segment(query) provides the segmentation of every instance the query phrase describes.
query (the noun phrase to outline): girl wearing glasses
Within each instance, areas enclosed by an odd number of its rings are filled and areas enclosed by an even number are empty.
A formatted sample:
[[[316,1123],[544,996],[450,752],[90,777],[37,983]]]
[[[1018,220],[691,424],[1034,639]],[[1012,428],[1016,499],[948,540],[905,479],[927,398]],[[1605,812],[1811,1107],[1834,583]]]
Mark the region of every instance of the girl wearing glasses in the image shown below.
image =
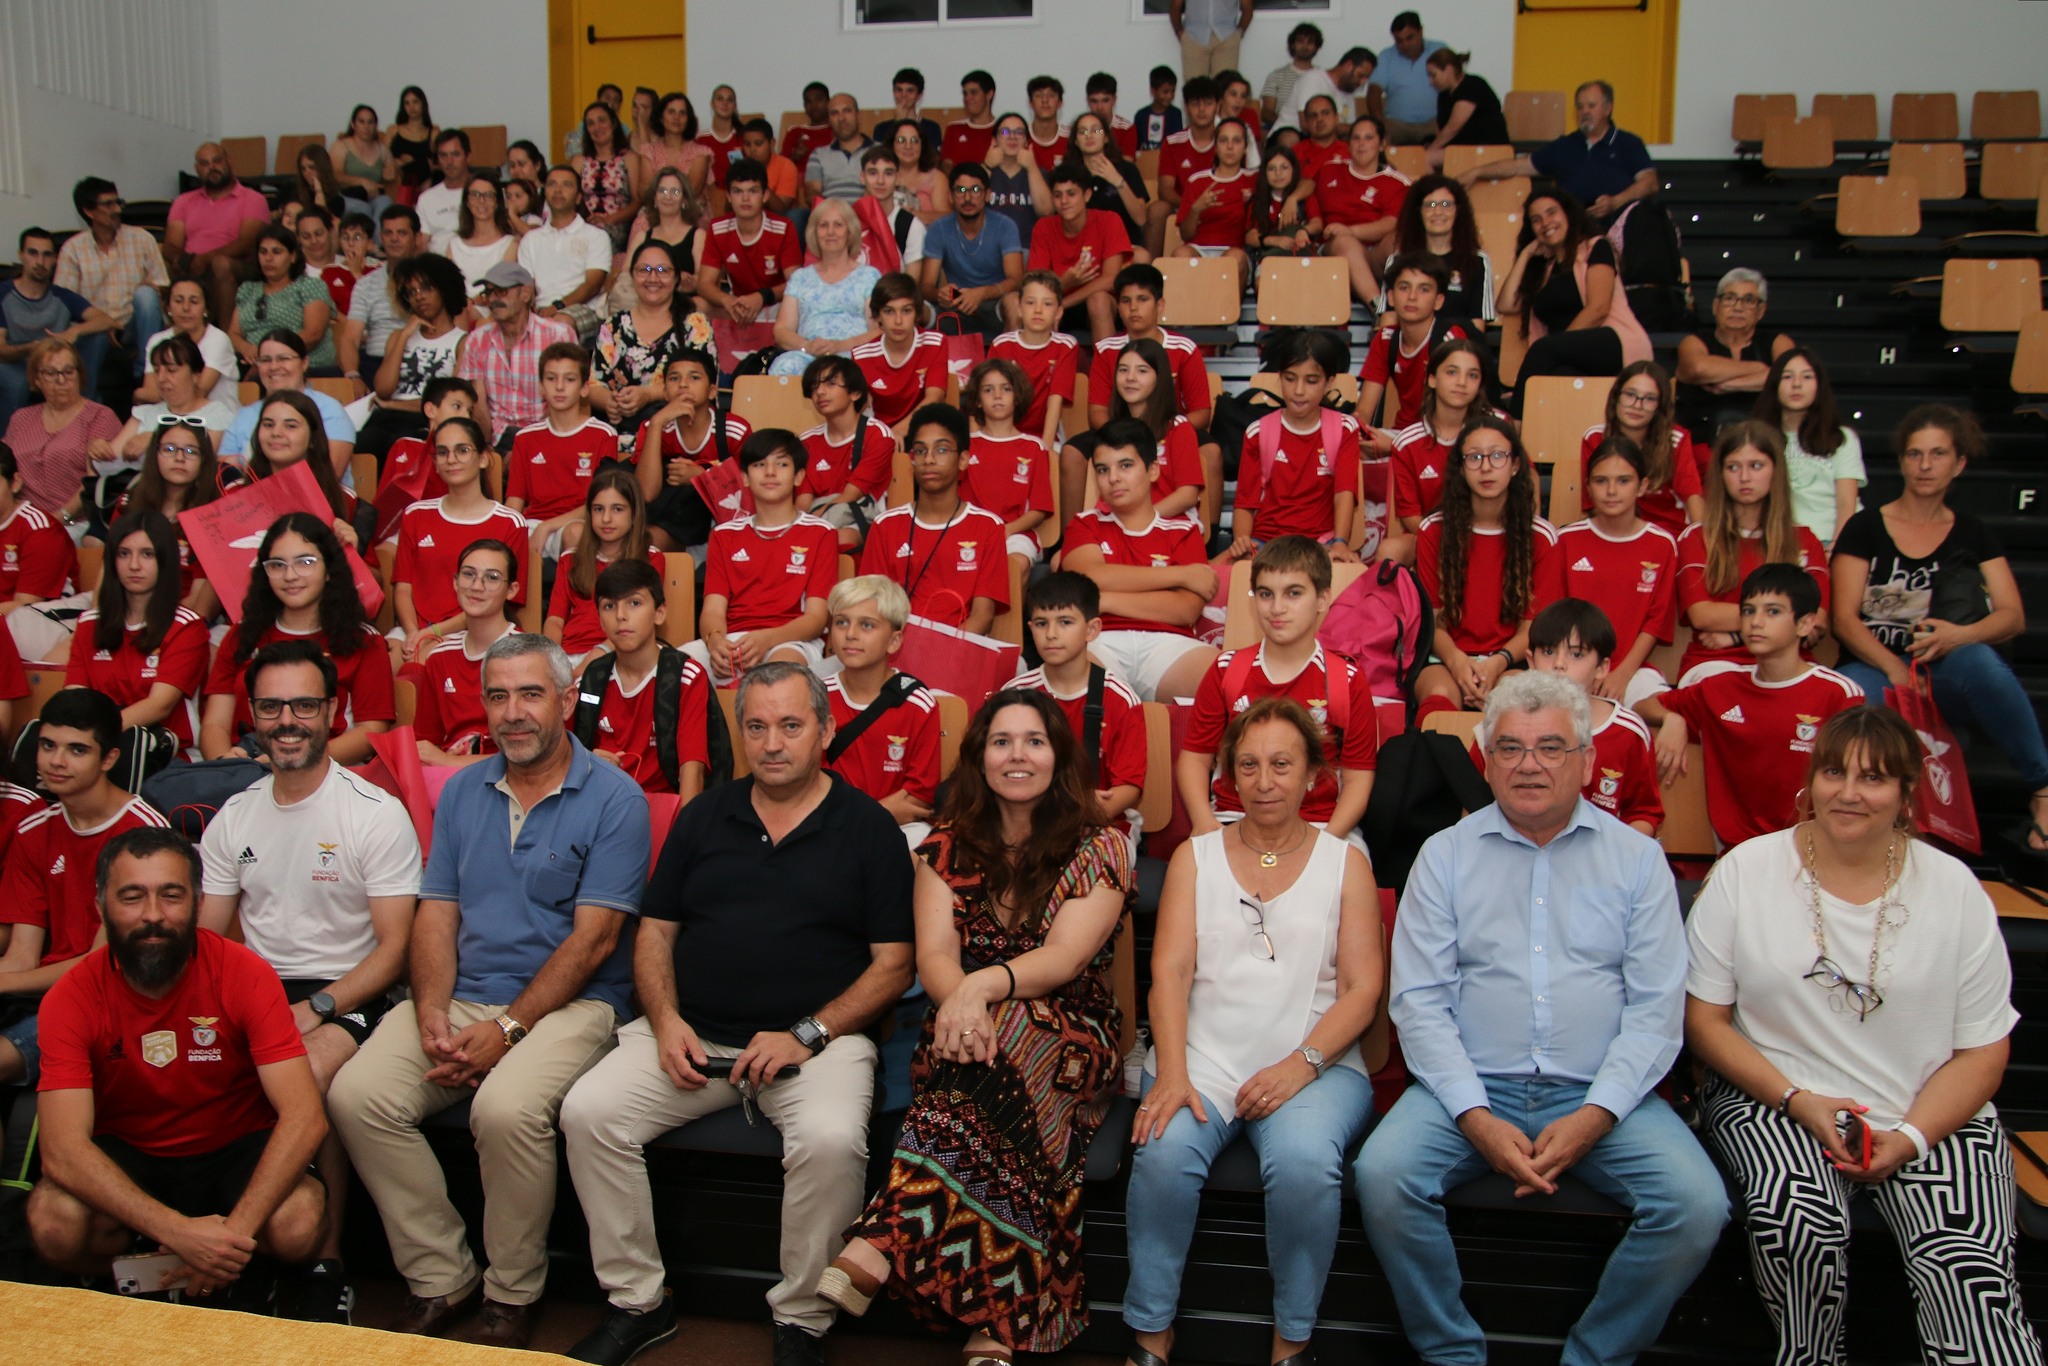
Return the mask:
[[[1991,1100],[2002,1080],[2017,1014],[2010,1003],[2011,969],[1993,905],[1967,866],[1915,840],[1910,804],[1923,775],[1921,743],[1905,720],[1881,707],[1839,712],[1819,729],[1807,776],[1807,817],[1790,829],[1748,840],[1723,856],[1688,917],[1687,1044],[1710,1071],[1703,1097],[1704,1136],[1740,1185],[1758,1291],[1778,1330],[1780,1361],[1844,1360],[1851,1197],[1867,1191],[1903,1252],[1925,1356],[1983,1363],[2040,1362],[2043,1351],[2016,1294],[2013,1156]]]
[[[1581,506],[1590,513],[1594,505],[1590,482],[1593,457],[1611,433],[1627,437],[1641,450],[1643,480],[1638,492],[1638,507],[1643,517],[1675,538],[1704,516],[1705,502],[1700,471],[1707,461],[1707,453],[1696,445],[1688,431],[1674,421],[1673,387],[1670,373],[1656,362],[1645,360],[1626,366],[1610,388],[1604,422],[1587,430],[1582,439]]]
[[[1444,317],[1491,323],[1497,319],[1494,269],[1489,256],[1481,248],[1477,220],[1465,187],[1454,179],[1433,173],[1416,181],[1404,198],[1393,236],[1395,256],[1422,250],[1445,259],[1452,273],[1441,312]],[[1379,307],[1382,312],[1389,306],[1383,294]]]
[[[160,397],[159,402],[135,404],[129,420],[112,442],[92,442],[87,451],[95,461],[131,462],[143,456],[157,428],[179,426],[204,430],[213,434],[224,433],[236,418],[236,408],[214,401],[198,383],[206,367],[197,345],[184,335],[174,335],[158,343],[149,354]]]
[[[1406,563],[1413,562],[1413,537],[1418,533],[1423,519],[1439,507],[1446,481],[1454,475],[1459,462],[1455,451],[1467,421],[1476,414],[1492,411],[1485,401],[1491,357],[1483,344],[1468,338],[1451,338],[1439,343],[1431,355],[1419,420],[1395,435],[1389,474],[1391,510],[1406,541],[1392,541],[1382,553]]]
[[[436,644],[425,659],[417,687],[414,726],[422,763],[446,766],[468,766],[495,752],[483,709],[480,670],[484,651],[512,628],[509,603],[519,584],[518,571],[526,555],[505,542],[485,536],[464,545],[453,578],[453,594],[460,606],[461,626]]]
[[[585,390],[591,409],[627,438],[637,434],[641,422],[666,401],[661,376],[667,360],[679,346],[678,305],[688,300],[677,291],[680,271],[675,251],[663,240],[648,238],[633,252],[627,269],[635,296],[632,306],[612,315],[599,329],[592,352],[592,373]]]
[[[1417,537],[1416,567],[1437,614],[1432,661],[1420,673],[1416,687],[1418,702],[1436,698],[1439,708],[1481,710],[1492,686],[1511,668],[1527,662],[1529,622],[1554,594],[1550,561],[1556,545],[1556,530],[1536,513],[1536,483],[1514,425],[1495,414],[1482,414],[1469,421],[1457,444],[1459,472],[1446,480],[1440,509],[1423,520]]]
[[[1860,488],[1867,483],[1859,436],[1839,421],[1835,397],[1825,366],[1817,355],[1802,346],[1782,352],[1774,362],[1751,415],[1757,420],[1777,426],[1784,434],[1787,472],[1795,520],[1829,548],[1858,508]]]
[[[220,601],[184,534],[178,513],[216,501],[226,489],[245,481],[238,467],[218,461],[209,432],[178,424],[157,427],[150,433],[140,472],[123,496],[115,515],[125,517],[143,512],[156,512],[168,519],[178,537],[181,572],[181,604],[209,622],[220,611]]]
[[[206,684],[199,744],[203,758],[257,757],[257,748],[246,739],[252,722],[244,675],[251,655],[263,645],[286,639],[311,639],[327,652],[337,665],[338,677],[329,752],[336,764],[357,764],[370,757],[370,735],[388,730],[396,718],[390,652],[365,618],[363,605],[340,541],[321,519],[306,513],[289,513],[273,524],[260,543],[238,627],[220,646]]]
[[[140,781],[170,763],[176,753],[194,744],[191,700],[198,696],[206,675],[211,644],[205,620],[180,603],[179,538],[170,521],[158,511],[139,511],[120,516],[109,531],[106,564],[93,608],[80,615],[71,645],[64,686],[92,688],[109,696],[121,707],[121,765],[116,780],[127,791],[140,791]]]
[[[434,470],[447,489],[441,496],[413,503],[400,517],[392,582],[394,612],[405,661],[417,662],[452,632],[463,628],[463,613],[455,578],[461,550],[472,541],[487,536],[505,541],[524,562],[527,549],[526,519],[496,500],[488,479],[487,459],[491,449],[480,425],[467,417],[451,417],[437,427],[432,437]]]
[[[1266,1242],[1273,1283],[1272,1361],[1304,1364],[1336,1242],[1346,1152],[1370,1118],[1373,1094],[1359,1043],[1379,1014],[1386,977],[1376,884],[1364,855],[1301,817],[1302,800],[1326,765],[1322,729],[1300,702],[1280,695],[1255,701],[1234,719],[1221,740],[1222,771],[1235,779],[1245,818],[1185,842],[1172,858],[1162,891],[1153,951],[1150,1016],[1154,1045],[1147,1057],[1127,1202],[1130,1267],[1123,1314],[1136,1336],[1129,1359],[1138,1366],[1163,1366],[1169,1357],[1182,1273],[1204,1184],[1217,1157],[1243,1134],[1256,1157],[1266,1202]]]

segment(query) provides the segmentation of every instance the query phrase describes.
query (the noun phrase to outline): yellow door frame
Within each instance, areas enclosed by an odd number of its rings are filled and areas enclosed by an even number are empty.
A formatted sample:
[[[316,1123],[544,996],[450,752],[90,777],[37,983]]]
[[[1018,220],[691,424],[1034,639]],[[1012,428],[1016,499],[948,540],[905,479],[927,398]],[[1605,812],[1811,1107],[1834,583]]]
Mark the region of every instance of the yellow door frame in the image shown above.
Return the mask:
[[[1513,89],[1572,91],[1584,82],[1603,79],[1616,88],[1615,123],[1652,144],[1669,143],[1673,133],[1680,0],[1517,0]]]

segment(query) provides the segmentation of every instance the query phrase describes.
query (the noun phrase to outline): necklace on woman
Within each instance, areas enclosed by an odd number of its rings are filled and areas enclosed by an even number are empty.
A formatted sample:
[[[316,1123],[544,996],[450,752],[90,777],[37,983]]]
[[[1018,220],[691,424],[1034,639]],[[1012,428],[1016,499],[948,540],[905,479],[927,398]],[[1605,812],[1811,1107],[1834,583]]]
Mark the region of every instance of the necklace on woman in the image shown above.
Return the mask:
[[[1899,841],[1896,832],[1888,840],[1884,881],[1877,910],[1865,982],[1853,982],[1828,955],[1823,916],[1823,899],[1811,824],[1805,834],[1804,863],[1811,899],[1813,934],[1818,956],[1804,978],[1819,981],[1830,994],[1831,1003],[1837,990],[1845,992],[1846,1006],[1836,1006],[1856,1011],[1859,1023],[1884,1002],[1875,985],[1880,963],[1882,936],[1889,922],[1896,942],[1910,918],[1910,908],[1896,898]],[[1898,919],[1887,922],[1887,911],[1898,910]]]
[[[1268,869],[1276,867],[1281,858],[1296,852],[1307,840],[1312,827],[1304,821],[1301,835],[1293,845],[1283,850],[1271,849],[1260,849],[1250,843],[1245,822],[1239,822],[1239,830],[1240,838],[1248,850],[1259,855],[1259,866]]]

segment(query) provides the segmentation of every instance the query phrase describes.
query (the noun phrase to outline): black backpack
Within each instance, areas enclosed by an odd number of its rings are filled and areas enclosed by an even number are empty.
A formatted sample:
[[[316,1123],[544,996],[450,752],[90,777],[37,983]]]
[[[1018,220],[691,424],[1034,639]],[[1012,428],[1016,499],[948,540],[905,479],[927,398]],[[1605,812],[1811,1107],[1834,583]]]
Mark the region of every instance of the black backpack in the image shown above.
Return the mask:
[[[1400,892],[1423,843],[1434,834],[1457,823],[1467,812],[1480,810],[1494,799],[1464,744],[1451,734],[1411,728],[1382,742],[1379,749],[1376,775],[1361,828],[1373,858],[1373,873],[1379,886]]]
[[[672,789],[679,785],[680,760],[677,739],[679,725],[681,677],[688,658],[679,650],[666,644],[660,646],[654,681],[654,734],[658,762]],[[608,652],[594,657],[584,669],[573,725],[574,733],[586,749],[596,749],[603,698],[613,679],[617,656]],[[713,697],[706,705],[707,788],[732,779],[734,751],[722,708]]]

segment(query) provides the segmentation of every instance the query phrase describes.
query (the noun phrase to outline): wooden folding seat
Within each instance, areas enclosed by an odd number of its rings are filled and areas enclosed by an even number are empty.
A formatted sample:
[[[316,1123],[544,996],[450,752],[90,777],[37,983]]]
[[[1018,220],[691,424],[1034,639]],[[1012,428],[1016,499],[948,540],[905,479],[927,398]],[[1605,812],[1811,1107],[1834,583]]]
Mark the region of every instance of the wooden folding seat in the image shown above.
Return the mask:
[[[1894,142],[1936,142],[1953,141],[1961,137],[1957,99],[1953,92],[1930,93],[1896,93],[1892,99],[1889,135]]]
[[[1571,130],[1571,96],[1564,91],[1529,91],[1513,90],[1507,93],[1503,106],[1511,140],[1517,143],[1551,141]]]

